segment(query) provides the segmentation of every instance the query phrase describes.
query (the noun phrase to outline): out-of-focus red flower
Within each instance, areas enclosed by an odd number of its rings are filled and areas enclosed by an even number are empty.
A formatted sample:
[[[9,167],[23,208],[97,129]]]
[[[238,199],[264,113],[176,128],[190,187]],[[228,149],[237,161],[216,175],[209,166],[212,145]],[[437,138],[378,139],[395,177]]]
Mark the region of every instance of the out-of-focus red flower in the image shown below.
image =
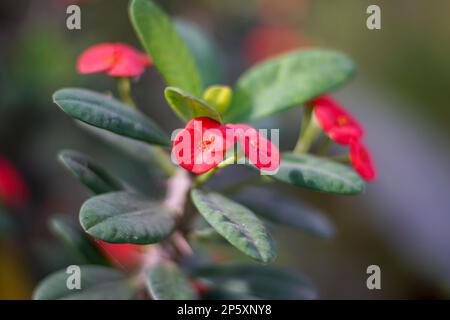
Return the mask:
[[[85,50],[78,59],[77,64],[78,73],[85,74],[101,72],[105,72],[109,75],[115,77],[131,77],[140,76],[144,71],[146,67],[151,65],[152,61],[148,55],[135,49],[128,45],[120,43],[101,43],[93,46]]]
[[[280,164],[280,156],[278,148],[272,142],[262,135],[260,133],[257,129],[245,124],[227,124],[226,128],[233,130],[236,137],[243,149],[250,162],[260,169],[267,171],[273,171],[277,170]],[[231,134],[227,134],[228,137]]]
[[[95,242],[100,249],[108,258],[113,264],[119,267],[127,269],[131,269],[139,265],[141,261],[142,255],[142,250],[143,246],[131,244],[114,244],[94,239]]]
[[[348,145],[353,142],[358,140],[363,136],[364,132],[362,126],[342,107],[338,103],[328,96],[321,96],[308,103],[314,107],[313,113],[320,126],[329,137],[337,143],[344,145]]]
[[[376,170],[373,164],[372,158],[369,152],[365,146],[360,141],[356,141],[351,143],[350,148],[350,158],[352,165],[356,171],[361,177],[367,181],[373,181],[376,177]]]
[[[27,186],[22,176],[15,166],[6,159],[0,156],[0,204],[3,203],[8,207],[19,207],[24,205],[28,200],[28,196],[29,194]]]
[[[196,174],[202,174],[216,167],[219,163],[223,161],[225,155],[226,145],[224,138],[223,128],[221,124],[207,117],[198,117],[189,121],[184,129],[177,134],[173,142],[172,156],[180,166]]]
[[[256,63],[283,53],[306,46],[310,43],[299,31],[289,26],[275,25],[263,25],[255,28],[247,34],[243,41],[244,53],[247,60],[252,64]]]
[[[198,280],[192,280],[191,283],[191,285],[196,292],[199,296],[203,295],[211,291],[211,289],[202,282]]]

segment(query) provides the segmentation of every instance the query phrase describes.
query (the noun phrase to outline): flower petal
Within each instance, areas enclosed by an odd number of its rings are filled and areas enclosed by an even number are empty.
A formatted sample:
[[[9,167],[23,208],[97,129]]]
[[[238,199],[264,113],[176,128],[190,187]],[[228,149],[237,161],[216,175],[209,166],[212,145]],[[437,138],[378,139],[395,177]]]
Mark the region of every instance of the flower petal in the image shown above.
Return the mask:
[[[353,142],[350,146],[350,159],[353,166],[360,176],[367,181],[373,181],[376,177],[376,170],[373,164],[372,158],[369,152],[365,146],[360,142]]]
[[[110,43],[102,43],[91,47],[84,51],[80,56],[77,61],[77,69],[79,73],[83,74],[94,73],[108,70],[112,67],[115,61],[115,45]]]

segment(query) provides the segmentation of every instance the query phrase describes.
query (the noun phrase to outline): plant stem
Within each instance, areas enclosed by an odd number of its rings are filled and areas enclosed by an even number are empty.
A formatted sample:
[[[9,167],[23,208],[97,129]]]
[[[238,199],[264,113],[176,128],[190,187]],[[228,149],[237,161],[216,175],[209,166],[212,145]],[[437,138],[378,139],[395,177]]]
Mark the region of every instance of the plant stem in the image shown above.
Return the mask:
[[[130,79],[127,77],[117,77],[116,80],[117,87],[119,95],[122,101],[128,105],[133,108],[137,108],[131,95],[131,88]]]
[[[303,119],[305,123],[303,123],[300,135],[296,145],[294,149],[294,153],[307,153],[312,144],[320,133],[320,128],[317,123],[314,116],[312,115],[311,111],[307,111],[311,114],[306,118],[308,119]]]

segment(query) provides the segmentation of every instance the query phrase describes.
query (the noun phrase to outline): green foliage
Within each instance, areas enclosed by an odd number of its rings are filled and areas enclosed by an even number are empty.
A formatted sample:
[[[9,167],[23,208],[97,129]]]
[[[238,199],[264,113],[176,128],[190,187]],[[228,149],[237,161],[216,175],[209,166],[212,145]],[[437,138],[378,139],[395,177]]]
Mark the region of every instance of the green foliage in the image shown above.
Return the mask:
[[[58,153],[58,158],[63,165],[83,184],[96,194],[100,194],[114,191],[123,190],[124,188],[123,184],[117,179],[112,176],[91,158],[77,151],[69,150],[65,150]]]
[[[175,227],[173,213],[159,203],[147,199],[141,195],[124,191],[120,191],[101,195],[91,198],[84,203],[80,210],[80,222],[85,231],[92,236],[96,238],[107,242],[114,243],[151,244],[167,238]]]
[[[196,257],[188,241],[219,242],[229,243],[248,256],[264,264],[272,262],[276,255],[275,245],[261,218],[270,222],[299,229],[328,239],[335,234],[333,223],[317,209],[302,202],[270,184],[265,187],[241,191],[238,185],[248,186],[247,181],[228,189],[230,197],[200,187],[232,161],[228,158],[213,170],[196,177],[174,166],[161,146],[171,146],[170,138],[153,121],[134,108],[129,90],[122,91],[122,98],[128,105],[109,96],[82,89],[68,88],[53,93],[54,102],[84,129],[144,162],[162,170],[168,178],[164,185],[165,198],[157,201],[130,190],[91,158],[79,152],[67,150],[59,153],[58,159],[78,180],[96,194],[85,201],[80,210],[79,217],[82,229],[60,216],[51,217],[50,228],[85,263],[98,264],[81,266],[81,290],[69,290],[67,285],[70,274],[62,270],[48,276],[39,285],[34,294],[34,299],[129,299],[143,296],[146,287],[152,299],[199,299],[190,281],[194,279],[196,285],[205,284],[208,289],[200,294],[202,298],[254,299],[314,299],[317,294],[313,285],[302,276],[285,269],[252,264],[202,266],[201,262],[188,260]],[[185,121],[202,116],[224,123],[251,121],[290,109],[337,88],[352,77],[355,67],[345,55],[331,51],[319,50],[297,51],[282,55],[252,67],[239,78],[233,90],[225,85],[217,85],[224,79],[220,50],[205,31],[186,21],[177,20],[173,25],[168,16],[151,0],[131,0],[129,13],[134,28],[143,46],[152,58],[156,67],[169,86],[164,90],[165,98],[178,117]],[[349,167],[326,158],[305,154],[287,152],[281,154],[281,163],[277,173],[257,181],[279,181],[298,187],[331,194],[354,195],[364,191],[364,184],[360,177]],[[114,244],[155,244],[132,253],[141,254],[127,275],[104,265],[110,265],[91,237]],[[299,149],[305,152],[318,136],[306,134],[303,127],[300,141],[307,147]],[[199,230],[193,228],[198,211],[210,226]],[[187,278],[178,265],[185,262],[191,271]],[[135,246],[111,246],[108,254],[113,258],[115,248],[122,249]],[[306,116],[304,122],[306,128],[310,117]]]
[[[147,286],[152,297],[156,300],[192,300],[197,298],[196,294],[189,282],[179,268],[174,264],[159,264],[150,269],[147,278]]]
[[[245,190],[240,192],[235,198],[241,203],[255,212],[259,216],[264,218],[273,223],[302,230],[313,235],[325,238],[330,238],[335,234],[335,230],[334,226],[327,216],[323,214],[320,210],[308,204],[293,196],[276,190],[265,188],[253,188],[250,190]]]
[[[230,87],[224,86],[215,85],[207,88],[203,95],[203,100],[208,104],[212,106],[215,110],[223,115],[228,108],[231,102],[232,98],[232,91]]]
[[[206,86],[218,83],[223,83],[224,79],[224,74],[223,55],[218,45],[207,31],[186,20],[180,19],[175,19],[174,24],[177,31],[183,39],[191,52],[199,69],[200,74],[204,84]]]
[[[66,113],[73,118],[91,125],[97,127],[108,130],[120,135],[139,140],[152,144],[163,145],[170,145],[170,140],[166,134],[151,120],[138,111],[127,106],[115,99],[89,90],[69,88],[70,89],[61,89],[54,93],[53,98],[54,102]]]
[[[218,122],[222,122],[221,116],[215,109],[211,107],[201,100],[194,97],[190,96],[178,88],[169,87],[165,89],[165,97],[169,104],[178,116],[184,120],[188,121],[193,118],[204,116],[215,120]]]
[[[194,204],[199,211],[211,226],[220,234],[234,246],[247,255],[259,261],[266,263],[272,261],[275,257],[275,248],[271,237],[261,221],[257,218],[255,214],[247,208],[217,193],[211,192],[206,192],[199,189],[193,189],[191,193],[191,197]]]
[[[364,183],[358,175],[349,167],[327,159],[305,154],[282,153],[281,162],[278,172],[270,177],[279,181],[321,192],[327,193],[347,195],[352,195],[360,193],[364,190]]]
[[[62,215],[55,215],[51,217],[49,222],[50,228],[56,236],[60,238],[65,245],[80,259],[85,263],[105,265],[109,265],[107,260],[90,238],[78,225],[75,225]]]
[[[285,300],[302,299],[312,299],[316,297],[316,290],[309,280],[297,274],[285,269],[264,266],[245,264],[235,264],[233,265],[211,266],[201,267],[193,272],[193,276],[197,277],[209,283],[216,290],[211,293],[211,299],[216,294],[222,298],[224,296],[230,299],[281,299]]]
[[[296,106],[333,89],[349,80],[353,74],[355,68],[352,62],[345,56],[336,52],[320,50],[311,50],[307,51],[298,51],[282,55],[257,65],[244,73],[237,82],[233,102],[224,117],[227,122],[246,121],[269,116]]]
[[[70,290],[67,285],[70,275],[66,270],[61,270],[50,275],[43,279],[38,285],[33,295],[33,300],[125,300],[132,299],[136,291],[122,273],[114,269],[106,267],[90,265],[80,266],[81,289]]]
[[[152,1],[148,0],[132,0],[130,7],[130,17],[135,30],[143,46],[152,58],[155,65],[170,86],[178,87],[195,96],[200,96],[203,86],[200,74],[195,61],[187,46],[171,22],[169,17]]]

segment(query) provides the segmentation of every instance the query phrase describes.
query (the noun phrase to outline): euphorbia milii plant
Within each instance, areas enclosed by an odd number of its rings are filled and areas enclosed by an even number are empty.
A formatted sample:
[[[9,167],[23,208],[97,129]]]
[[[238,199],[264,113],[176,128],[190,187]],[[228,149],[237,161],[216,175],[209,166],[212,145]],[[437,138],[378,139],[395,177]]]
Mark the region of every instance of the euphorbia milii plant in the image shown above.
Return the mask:
[[[312,299],[318,296],[314,283],[298,273],[270,265],[277,257],[277,247],[265,221],[289,226],[328,239],[334,234],[332,224],[318,209],[308,212],[285,209],[298,207],[296,188],[333,195],[356,195],[364,191],[365,180],[374,180],[375,171],[370,155],[362,141],[363,128],[346,110],[330,97],[329,93],[351,79],[355,69],[353,62],[343,53],[325,50],[295,50],[255,65],[241,75],[235,84],[227,84],[201,62],[205,55],[214,56],[215,44],[196,47],[199,38],[206,43],[213,40],[205,35],[205,31],[186,21],[173,24],[169,16],[151,0],[132,0],[129,9],[131,22],[145,54],[124,44],[101,43],[82,52],[77,63],[79,73],[103,72],[118,80],[119,98],[85,89],[67,88],[56,91],[52,99],[64,113],[77,120],[80,127],[128,152],[151,170],[158,170],[161,181],[152,184],[152,188],[163,188],[162,197],[149,196],[136,187],[111,173],[93,158],[73,150],[61,151],[58,158],[67,170],[93,193],[80,207],[79,220],[81,227],[77,232],[59,222],[58,229],[72,232],[60,232],[65,242],[83,254],[86,264],[80,265],[82,277],[90,284],[75,292],[66,288],[66,269],[42,279],[33,296],[37,299],[75,298],[158,299],[203,299],[223,297],[241,299]],[[138,78],[152,63],[168,86],[159,94],[167,100],[166,106],[153,106],[146,115],[138,108],[148,102],[132,100],[130,78]],[[304,109],[302,120],[298,119],[300,135],[295,147],[282,142],[284,149],[280,150],[278,141],[286,128],[265,128],[257,121],[296,107]],[[218,264],[209,253],[208,244],[217,241],[235,248],[234,254],[248,256],[254,262]],[[171,135],[151,119],[153,113],[172,112],[185,124],[171,128]],[[320,145],[323,141],[349,147],[343,161]],[[109,259],[93,259],[92,238],[96,240]],[[260,192],[256,200],[242,197],[244,188],[256,188]],[[284,199],[273,203],[264,195],[281,193]],[[132,268],[120,268],[130,261]],[[233,259],[234,255],[228,254],[223,259]],[[291,187],[281,189],[282,183]]]

